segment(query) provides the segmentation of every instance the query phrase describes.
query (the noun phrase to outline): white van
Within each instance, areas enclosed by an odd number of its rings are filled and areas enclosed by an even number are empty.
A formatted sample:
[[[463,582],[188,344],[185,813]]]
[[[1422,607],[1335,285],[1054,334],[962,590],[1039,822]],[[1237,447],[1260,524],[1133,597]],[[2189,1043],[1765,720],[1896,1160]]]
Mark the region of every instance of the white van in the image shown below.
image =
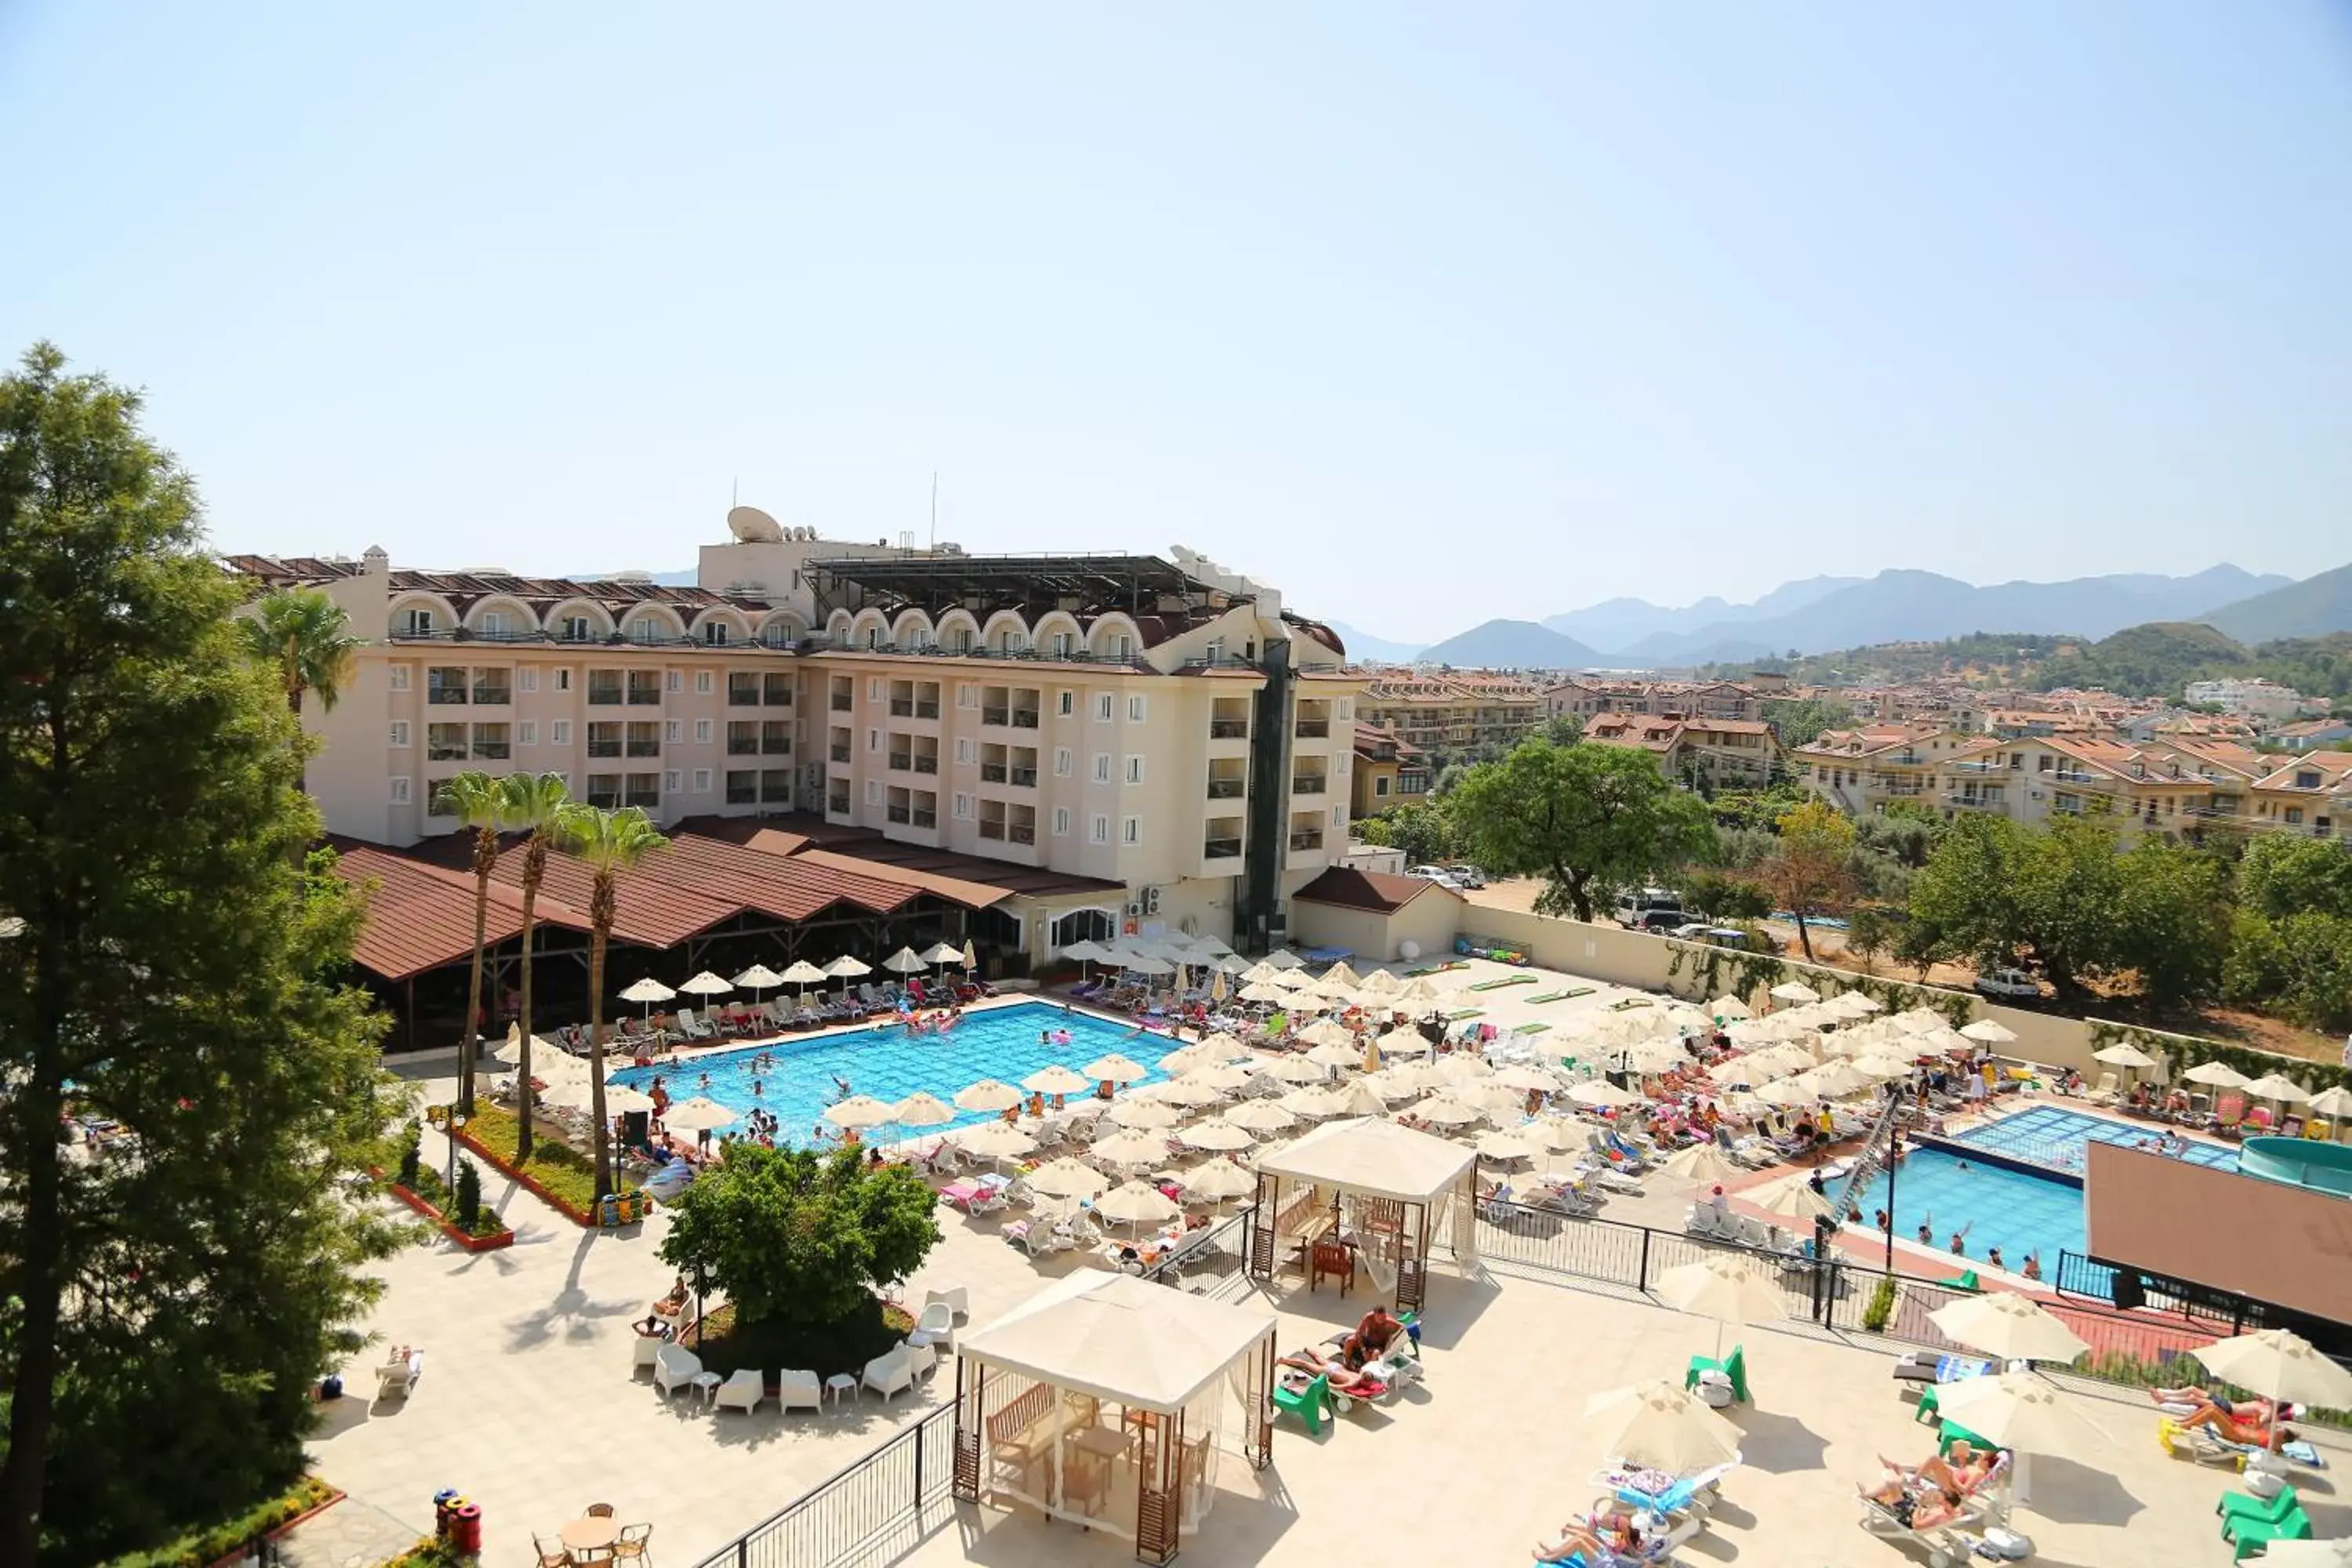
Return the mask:
[[[1619,922],[1630,928],[1647,931],[1671,931],[1688,922],[1689,917],[1683,909],[1677,892],[1661,888],[1645,887],[1621,894],[1614,913]]]

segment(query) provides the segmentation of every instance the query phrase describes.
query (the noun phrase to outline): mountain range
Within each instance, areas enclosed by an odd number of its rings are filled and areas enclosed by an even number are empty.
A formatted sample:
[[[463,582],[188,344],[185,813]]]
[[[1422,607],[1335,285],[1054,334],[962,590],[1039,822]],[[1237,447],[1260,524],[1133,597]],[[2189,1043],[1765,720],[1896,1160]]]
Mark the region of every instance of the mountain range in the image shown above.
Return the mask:
[[[1419,661],[1467,666],[1677,668],[1904,641],[1945,639],[1980,630],[2072,635],[2098,640],[2127,626],[2154,622],[2208,622],[2249,640],[2352,628],[2352,566],[2301,582],[2222,564],[2190,574],[2123,574],[2044,583],[2020,581],[1980,586],[1929,572],[1893,569],[1864,578],[1818,576],[1783,584],[1748,605],[1709,599],[1677,608],[1622,597],[1535,622],[1494,620],[1420,651]]]

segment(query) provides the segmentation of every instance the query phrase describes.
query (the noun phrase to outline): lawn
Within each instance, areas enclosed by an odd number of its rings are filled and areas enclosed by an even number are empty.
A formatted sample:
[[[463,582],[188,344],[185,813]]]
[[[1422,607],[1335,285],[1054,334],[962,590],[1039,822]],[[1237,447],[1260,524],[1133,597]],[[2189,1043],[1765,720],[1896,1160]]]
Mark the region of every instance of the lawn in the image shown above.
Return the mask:
[[[594,1205],[594,1172],[592,1159],[563,1142],[543,1122],[537,1123],[530,1160],[519,1165],[514,1159],[520,1123],[511,1110],[479,1103],[462,1131],[485,1148],[511,1172],[520,1170],[550,1194],[584,1214]],[[616,1169],[615,1190],[626,1190],[636,1185]]]

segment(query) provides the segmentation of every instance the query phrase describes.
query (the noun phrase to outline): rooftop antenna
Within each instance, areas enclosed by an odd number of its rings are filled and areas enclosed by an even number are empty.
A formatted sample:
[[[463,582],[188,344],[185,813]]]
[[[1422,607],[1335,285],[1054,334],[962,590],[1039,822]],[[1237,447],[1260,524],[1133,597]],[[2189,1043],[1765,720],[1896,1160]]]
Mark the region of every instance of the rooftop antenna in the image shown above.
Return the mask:
[[[937,531],[937,510],[939,482],[939,474],[936,468],[931,475],[929,552],[936,554]]]

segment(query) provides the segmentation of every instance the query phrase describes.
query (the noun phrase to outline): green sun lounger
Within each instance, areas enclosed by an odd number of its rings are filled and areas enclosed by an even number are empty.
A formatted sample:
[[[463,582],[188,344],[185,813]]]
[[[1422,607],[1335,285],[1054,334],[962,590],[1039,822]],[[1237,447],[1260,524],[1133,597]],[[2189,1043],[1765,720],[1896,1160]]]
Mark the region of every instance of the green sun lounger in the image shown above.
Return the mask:
[[[1515,1037],[1530,1037],[1549,1031],[1549,1024],[1539,1022],[1528,1022],[1517,1026],[1509,1032]]]
[[[2240,1563],[2256,1552],[2264,1551],[2272,1542],[2308,1540],[2312,1538],[2313,1525],[2305,1512],[2297,1506],[2277,1521],[2225,1520],[2222,1528],[2222,1538],[2233,1544],[2232,1563]]]
[[[1527,1005],[1543,1005],[1566,999],[1571,994],[1564,989],[1532,996],[1525,999]]]
[[[1736,1346],[1729,1356],[1722,1360],[1695,1355],[1690,1360],[1685,1377],[1685,1390],[1695,1388],[1705,1372],[1722,1372],[1730,1384],[1735,1398],[1742,1403],[1753,1404],[1745,1374],[1744,1345]]]
[[[2298,1494],[2293,1485],[2284,1485],[2276,1496],[2266,1500],[2241,1492],[2225,1493],[2217,1502],[2215,1514],[2225,1521],[2225,1539],[2229,1521],[2242,1521],[2268,1523],[2282,1521],[2298,1506]]]
[[[1482,1016],[1484,1009],[1472,1007],[1454,1010],[1444,1015],[1447,1023],[1455,1023]]]
[[[1537,977],[1531,974],[1517,974],[1473,984],[1467,989],[1473,992],[1487,992],[1512,986],[1538,984]]]
[[[1319,1433],[1325,1417],[1331,1408],[1331,1396],[1328,1373],[1318,1376],[1302,1389],[1295,1391],[1286,1388],[1278,1383],[1273,1392],[1272,1402],[1277,1413],[1286,1411],[1298,1416],[1310,1434]]]

